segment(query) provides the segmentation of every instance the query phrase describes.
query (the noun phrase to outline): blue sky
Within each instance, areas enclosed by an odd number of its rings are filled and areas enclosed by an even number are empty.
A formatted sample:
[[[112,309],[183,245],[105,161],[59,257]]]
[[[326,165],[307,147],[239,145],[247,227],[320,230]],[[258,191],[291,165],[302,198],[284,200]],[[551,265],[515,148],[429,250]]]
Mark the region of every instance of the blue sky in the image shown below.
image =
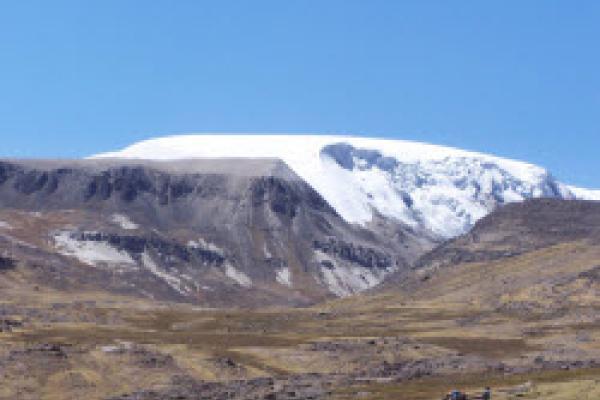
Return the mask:
[[[19,157],[77,157],[118,148],[145,138],[187,132],[346,133],[371,136],[402,138],[449,145],[525,160],[545,166],[565,182],[591,187],[600,186],[600,1],[481,1],[321,0],[109,1],[21,1],[3,2],[0,17],[0,156]]]

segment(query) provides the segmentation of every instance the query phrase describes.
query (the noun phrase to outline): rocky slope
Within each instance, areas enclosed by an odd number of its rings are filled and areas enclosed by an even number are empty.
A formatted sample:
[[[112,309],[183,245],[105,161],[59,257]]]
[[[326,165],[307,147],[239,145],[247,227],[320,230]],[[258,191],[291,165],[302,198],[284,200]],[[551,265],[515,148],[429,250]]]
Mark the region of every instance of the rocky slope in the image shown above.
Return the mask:
[[[479,221],[471,231],[439,246],[419,259],[412,274],[395,274],[387,280],[380,292],[396,294],[425,301],[454,303],[469,307],[475,304],[495,312],[516,312],[531,317],[546,318],[559,315],[571,324],[588,322],[595,319],[600,293],[600,201],[569,201],[550,199],[535,199],[524,202],[506,205]]]
[[[600,202],[575,200],[565,201],[554,199],[533,199],[520,203],[513,203],[504,206],[477,222],[469,232],[443,244],[419,259],[415,267],[419,269],[455,265],[467,262],[481,262],[519,255],[524,253],[558,244],[585,240],[591,243],[600,243]]]
[[[119,293],[221,306],[248,306],[270,304],[307,304],[334,296],[344,296],[375,286],[388,274],[405,267],[432,246],[433,241],[408,227],[385,220],[371,224],[369,228],[350,225],[315,191],[279,160],[220,159],[161,162],[126,160],[48,161],[4,161],[0,163],[0,235],[6,268],[30,268],[38,280],[63,288],[77,286],[107,289]]]

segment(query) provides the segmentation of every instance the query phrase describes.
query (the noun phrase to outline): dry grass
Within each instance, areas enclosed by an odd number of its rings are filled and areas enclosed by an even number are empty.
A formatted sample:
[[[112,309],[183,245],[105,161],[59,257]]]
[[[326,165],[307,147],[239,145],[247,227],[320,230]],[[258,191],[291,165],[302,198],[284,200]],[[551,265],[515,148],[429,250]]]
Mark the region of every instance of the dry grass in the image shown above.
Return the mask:
[[[7,360],[8,352],[25,349],[43,343],[57,343],[73,345],[68,359],[53,366],[32,358],[25,358],[3,369],[4,381],[0,388],[0,399],[99,399],[144,388],[161,387],[177,374],[208,380],[223,380],[306,372],[346,373],[387,361],[424,359],[459,353],[496,360],[511,360],[556,347],[569,351],[600,352],[600,322],[583,318],[595,313],[596,302],[589,294],[595,288],[577,281],[553,290],[543,286],[543,282],[556,282],[600,263],[600,249],[578,242],[541,250],[535,253],[487,264],[465,264],[431,279],[423,289],[407,294],[388,293],[344,299],[308,309],[230,310],[199,309],[188,305],[160,303],[95,291],[69,293],[43,287],[33,290],[26,276],[11,273],[0,276],[0,291],[4,306],[15,308],[16,316],[26,321],[24,328],[0,335],[0,358]],[[518,376],[486,375],[470,373],[446,377],[424,378],[398,384],[364,383],[337,391],[336,398],[352,398],[362,391],[365,399],[437,399],[452,386],[475,390],[485,385],[509,389],[528,381],[535,383],[531,390],[522,394],[524,398],[565,399],[598,391],[593,375],[599,371],[560,371]],[[313,342],[363,343],[369,339],[401,336],[421,345],[397,351],[392,347],[363,347],[338,353],[308,350]],[[155,353],[172,356],[173,364],[149,368],[128,356],[120,356],[102,351],[102,346],[118,344],[131,341]],[[551,303],[556,309],[539,308],[527,313],[512,313],[501,307],[517,301],[527,301],[546,307],[548,293],[554,296],[566,296],[565,302],[556,297]],[[587,342],[575,343],[574,336],[583,333],[588,336]],[[513,393],[498,392],[499,399],[513,399]],[[222,359],[232,360],[236,368],[223,367]],[[574,303],[569,296],[575,292]]]
[[[334,394],[334,399],[339,400],[356,398],[357,393],[361,393],[359,398],[367,400],[437,400],[442,398],[449,390],[456,389],[475,395],[481,392],[484,387],[489,386],[493,389],[494,399],[507,400],[515,400],[520,398],[546,400],[582,400],[588,397],[577,397],[578,394],[584,393],[583,389],[592,389],[591,393],[596,393],[600,388],[600,383],[597,379],[600,370],[581,370],[579,371],[551,371],[518,375],[466,374],[422,379],[395,384],[391,383],[374,383],[356,387],[339,389]],[[589,399],[597,399],[596,396]]]

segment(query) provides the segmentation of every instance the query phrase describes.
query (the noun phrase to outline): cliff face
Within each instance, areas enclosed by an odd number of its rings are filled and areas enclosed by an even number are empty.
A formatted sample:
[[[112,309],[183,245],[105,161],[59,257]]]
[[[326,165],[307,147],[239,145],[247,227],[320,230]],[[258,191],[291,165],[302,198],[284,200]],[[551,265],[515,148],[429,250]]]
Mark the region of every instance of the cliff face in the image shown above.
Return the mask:
[[[58,274],[57,286],[73,280],[121,293],[218,305],[306,304],[335,296],[344,296],[372,287],[393,271],[402,269],[433,244],[431,240],[395,222],[382,219],[366,228],[350,225],[314,190],[279,160],[220,159],[161,162],[112,160],[63,161],[0,161],[0,218],[7,228],[0,228],[1,238],[13,247],[5,249],[7,258],[19,260],[20,268],[30,268],[34,263],[37,277],[43,281],[48,270]]]

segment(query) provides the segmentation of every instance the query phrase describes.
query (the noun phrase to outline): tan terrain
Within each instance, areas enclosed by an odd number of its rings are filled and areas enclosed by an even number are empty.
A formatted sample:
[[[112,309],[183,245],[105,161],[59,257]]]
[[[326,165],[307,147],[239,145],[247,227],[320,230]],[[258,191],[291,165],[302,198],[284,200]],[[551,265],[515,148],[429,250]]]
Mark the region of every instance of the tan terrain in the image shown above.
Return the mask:
[[[302,286],[292,290],[251,268],[252,261],[235,259],[257,286],[248,287],[225,274],[218,252],[205,243],[186,247],[192,232],[168,226],[161,232],[149,222],[114,220],[114,210],[59,209],[55,204],[39,211],[5,204],[0,213],[0,399],[363,399],[439,399],[453,387],[476,394],[486,385],[492,386],[495,399],[591,399],[598,395],[600,364],[600,322],[598,293],[600,289],[600,204],[580,201],[538,200],[505,206],[479,222],[468,234],[442,244],[413,263],[394,254],[394,245],[378,245],[376,238],[382,231],[367,233],[344,225],[325,206],[306,202],[302,196],[297,209],[305,217],[330,221],[321,229],[338,234],[338,242],[354,242],[374,251],[332,252],[342,262],[371,269],[387,259],[379,251],[402,265],[383,285],[338,299],[314,278],[314,265],[294,257],[285,260],[304,272]],[[295,189],[284,185],[286,196],[266,195],[258,207],[268,214],[264,227],[287,226],[294,235],[278,243],[290,244],[308,234],[319,240],[323,232],[306,229],[286,207]],[[181,277],[203,264],[200,275],[220,292],[200,297],[201,289],[178,297],[172,276]],[[56,236],[65,229],[81,229],[77,236]],[[291,253],[299,254],[312,243],[305,241]],[[110,255],[116,264],[96,260]],[[143,254],[158,261],[148,264]]]

